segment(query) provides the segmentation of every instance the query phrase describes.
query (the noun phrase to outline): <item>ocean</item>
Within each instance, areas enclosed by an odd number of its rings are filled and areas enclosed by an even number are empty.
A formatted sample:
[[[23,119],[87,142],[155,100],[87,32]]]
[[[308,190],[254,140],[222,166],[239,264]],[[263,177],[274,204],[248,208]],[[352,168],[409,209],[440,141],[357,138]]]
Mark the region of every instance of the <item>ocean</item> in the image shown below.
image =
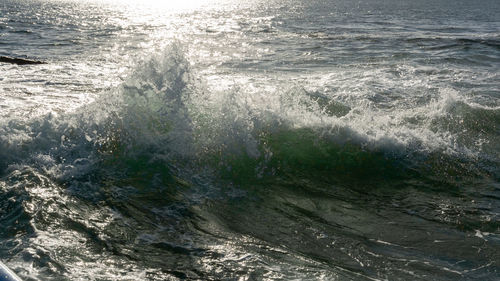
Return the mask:
[[[500,280],[500,16],[500,0],[425,0],[187,0],[181,1],[125,0],[0,0],[0,56],[44,62],[39,64],[0,63],[0,260],[25,280]]]

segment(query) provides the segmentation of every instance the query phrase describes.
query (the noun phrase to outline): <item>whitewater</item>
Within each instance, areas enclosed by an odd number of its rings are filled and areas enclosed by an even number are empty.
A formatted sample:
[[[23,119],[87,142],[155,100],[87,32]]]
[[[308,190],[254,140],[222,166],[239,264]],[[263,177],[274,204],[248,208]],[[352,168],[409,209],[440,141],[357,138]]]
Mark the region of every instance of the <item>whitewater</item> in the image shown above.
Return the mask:
[[[121,0],[0,0],[0,57],[44,63],[20,65],[6,58],[0,62],[0,260],[24,280],[497,280],[500,276],[500,19],[500,2],[492,0],[468,1],[403,1],[199,0],[166,2]]]

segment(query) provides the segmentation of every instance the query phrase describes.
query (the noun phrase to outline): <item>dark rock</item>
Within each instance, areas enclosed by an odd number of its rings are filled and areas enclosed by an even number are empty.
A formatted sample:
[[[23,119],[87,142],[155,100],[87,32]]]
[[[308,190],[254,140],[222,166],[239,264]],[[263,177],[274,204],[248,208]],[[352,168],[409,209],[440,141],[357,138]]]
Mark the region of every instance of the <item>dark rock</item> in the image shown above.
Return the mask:
[[[7,63],[15,64],[19,65],[34,64],[44,64],[45,62],[33,60],[18,58],[14,58],[2,56],[0,56],[0,62]]]

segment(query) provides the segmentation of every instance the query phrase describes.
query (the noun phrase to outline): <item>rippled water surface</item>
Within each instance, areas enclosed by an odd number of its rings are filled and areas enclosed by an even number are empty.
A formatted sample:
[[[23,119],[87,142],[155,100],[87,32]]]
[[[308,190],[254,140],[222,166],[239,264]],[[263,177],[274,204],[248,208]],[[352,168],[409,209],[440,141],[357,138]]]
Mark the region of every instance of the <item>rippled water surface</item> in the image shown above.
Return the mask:
[[[0,259],[25,280],[498,280],[500,274],[500,2],[492,0],[468,1],[381,1],[190,0],[173,2],[118,0],[0,0],[0,56],[40,60],[47,63],[35,65],[0,64]]]

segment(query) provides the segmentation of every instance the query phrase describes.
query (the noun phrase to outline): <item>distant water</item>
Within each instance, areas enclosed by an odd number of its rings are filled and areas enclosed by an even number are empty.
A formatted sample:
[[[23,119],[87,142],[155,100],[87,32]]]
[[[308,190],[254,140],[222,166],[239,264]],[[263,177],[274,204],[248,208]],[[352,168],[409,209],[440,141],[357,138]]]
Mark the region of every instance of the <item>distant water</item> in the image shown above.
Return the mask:
[[[499,280],[500,268],[500,1],[397,0],[279,1],[181,1],[165,4],[139,1],[0,0],[0,55],[46,61],[40,65],[0,64],[0,259],[25,280]]]

